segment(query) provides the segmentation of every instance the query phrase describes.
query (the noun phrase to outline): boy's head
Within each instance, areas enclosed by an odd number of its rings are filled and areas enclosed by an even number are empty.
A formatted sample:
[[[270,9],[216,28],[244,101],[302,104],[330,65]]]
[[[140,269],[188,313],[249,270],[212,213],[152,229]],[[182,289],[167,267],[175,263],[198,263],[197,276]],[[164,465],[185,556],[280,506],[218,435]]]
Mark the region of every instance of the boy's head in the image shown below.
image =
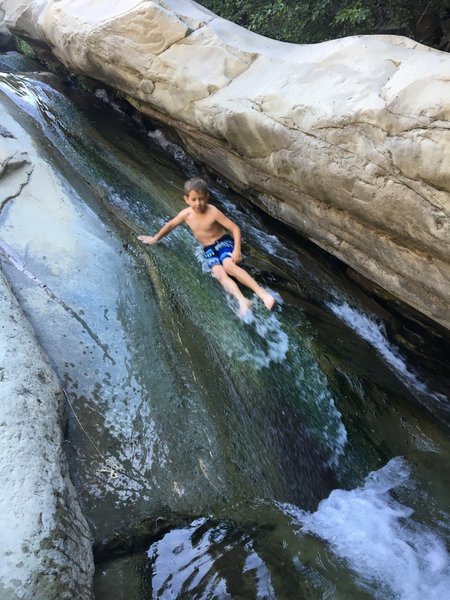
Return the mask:
[[[208,188],[206,182],[202,178],[198,177],[193,177],[186,181],[184,185],[184,190],[185,196],[189,196],[190,191],[196,191],[202,193],[208,197]]]
[[[209,196],[207,185],[205,181],[199,177],[193,177],[185,182],[184,187],[184,201],[196,212],[203,212],[207,204]]]

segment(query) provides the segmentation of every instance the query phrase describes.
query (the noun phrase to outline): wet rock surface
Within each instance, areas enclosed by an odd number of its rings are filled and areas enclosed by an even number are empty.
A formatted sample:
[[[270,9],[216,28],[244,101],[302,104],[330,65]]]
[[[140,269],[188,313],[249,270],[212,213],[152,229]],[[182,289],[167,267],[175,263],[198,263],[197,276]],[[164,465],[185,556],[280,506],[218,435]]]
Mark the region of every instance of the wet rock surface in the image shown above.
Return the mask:
[[[96,597],[101,598],[114,598],[114,600],[142,600],[151,597],[151,573],[146,555],[142,553],[115,560],[107,561],[98,566],[95,578],[95,589]]]
[[[123,526],[123,512],[114,510],[118,503],[128,507],[128,517],[150,512],[156,514],[164,507],[194,512],[201,507],[205,510],[224,495],[229,471],[216,437],[210,434],[215,428],[187,371],[180,376],[165,340],[170,339],[159,319],[154,292],[145,272],[124,249],[122,242],[78,197],[76,191],[61,179],[39,158],[28,134],[15,124],[15,139],[8,139],[10,154],[14,154],[11,144],[21,148],[27,159],[11,180],[11,198],[1,213],[2,252],[3,265],[25,310],[30,313],[39,338],[53,357],[58,356],[56,369],[66,391],[69,415],[69,455],[75,464],[74,473],[88,517],[95,523],[94,538],[99,540],[112,530]],[[28,176],[28,163],[34,165],[29,184],[22,186],[22,180]],[[14,127],[12,117],[5,120]]]

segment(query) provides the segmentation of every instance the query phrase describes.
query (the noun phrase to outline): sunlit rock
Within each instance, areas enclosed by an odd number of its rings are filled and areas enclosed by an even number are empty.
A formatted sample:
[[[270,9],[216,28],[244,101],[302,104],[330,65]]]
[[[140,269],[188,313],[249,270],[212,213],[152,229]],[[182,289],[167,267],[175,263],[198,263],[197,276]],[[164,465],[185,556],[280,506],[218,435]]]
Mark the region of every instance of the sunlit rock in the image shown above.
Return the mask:
[[[2,600],[12,600],[18,598],[43,598],[54,600],[91,597],[93,565],[89,528],[82,514],[68,474],[68,465],[63,451],[62,420],[63,396],[57,380],[45,356],[40,349],[30,327],[0,271],[0,423],[2,430],[0,449],[0,469],[2,485],[0,496],[0,528],[1,550],[0,587]]]
[[[63,439],[65,399],[57,378],[45,354],[41,349],[27,320],[0,270],[0,476],[2,484],[0,495],[0,597],[5,600],[45,598],[46,600],[85,599],[92,597],[92,579],[94,569],[89,528],[80,508],[69,474]],[[48,197],[52,192],[50,179],[45,177],[47,168],[42,160],[42,165],[36,165],[35,156],[30,155],[23,142],[10,125],[14,122],[2,111],[3,124],[0,128],[0,211],[9,208],[8,203],[26,193],[33,194],[29,189],[31,173],[34,178],[34,194],[41,184]],[[0,245],[1,259],[20,268],[15,252],[5,243],[3,230]],[[27,226],[32,238],[35,232],[30,220]],[[25,275],[32,276],[24,270]]]
[[[222,174],[267,211],[292,226],[359,272],[413,307],[449,328],[448,296],[450,291],[449,246],[450,134],[448,122],[450,112],[449,55],[397,36],[358,36],[312,45],[296,45],[272,41],[247,31],[220,18],[193,2],[176,0],[162,2],[122,0],[99,7],[86,0],[4,0],[8,26],[46,46],[71,69],[103,81],[125,93],[138,109],[175,127],[194,156]]]

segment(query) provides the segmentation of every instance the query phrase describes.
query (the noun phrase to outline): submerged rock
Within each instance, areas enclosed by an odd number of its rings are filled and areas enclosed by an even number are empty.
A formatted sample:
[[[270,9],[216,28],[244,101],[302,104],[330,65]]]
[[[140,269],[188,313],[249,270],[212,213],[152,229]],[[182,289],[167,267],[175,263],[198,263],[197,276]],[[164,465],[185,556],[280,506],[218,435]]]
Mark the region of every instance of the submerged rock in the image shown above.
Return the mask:
[[[151,583],[151,573],[147,557],[143,554],[141,554],[106,562],[100,565],[96,574],[95,581],[95,590],[96,598],[104,599],[113,598],[117,600],[143,600],[151,597],[152,588]]]
[[[99,9],[86,0],[74,3],[68,0],[5,0],[6,22],[16,33],[25,35],[48,48],[69,68],[100,80],[120,90],[141,111],[176,127],[190,153],[223,175],[267,211],[292,226],[369,279],[435,321],[449,328],[448,298],[450,290],[449,247],[449,136],[450,92],[447,84],[450,56],[399,36],[358,36],[307,46],[272,41],[247,31],[220,18],[190,1],[141,2],[124,0]]]

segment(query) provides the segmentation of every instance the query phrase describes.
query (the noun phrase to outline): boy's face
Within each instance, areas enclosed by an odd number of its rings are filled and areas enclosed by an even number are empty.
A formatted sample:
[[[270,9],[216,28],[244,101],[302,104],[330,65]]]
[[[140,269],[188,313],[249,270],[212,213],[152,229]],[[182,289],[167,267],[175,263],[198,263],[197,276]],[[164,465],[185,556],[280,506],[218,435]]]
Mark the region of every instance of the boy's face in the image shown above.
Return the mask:
[[[208,193],[202,192],[204,191],[191,190],[188,195],[184,195],[184,199],[187,204],[191,207],[194,212],[199,214],[204,212],[206,208],[208,201],[208,197],[209,199]]]

